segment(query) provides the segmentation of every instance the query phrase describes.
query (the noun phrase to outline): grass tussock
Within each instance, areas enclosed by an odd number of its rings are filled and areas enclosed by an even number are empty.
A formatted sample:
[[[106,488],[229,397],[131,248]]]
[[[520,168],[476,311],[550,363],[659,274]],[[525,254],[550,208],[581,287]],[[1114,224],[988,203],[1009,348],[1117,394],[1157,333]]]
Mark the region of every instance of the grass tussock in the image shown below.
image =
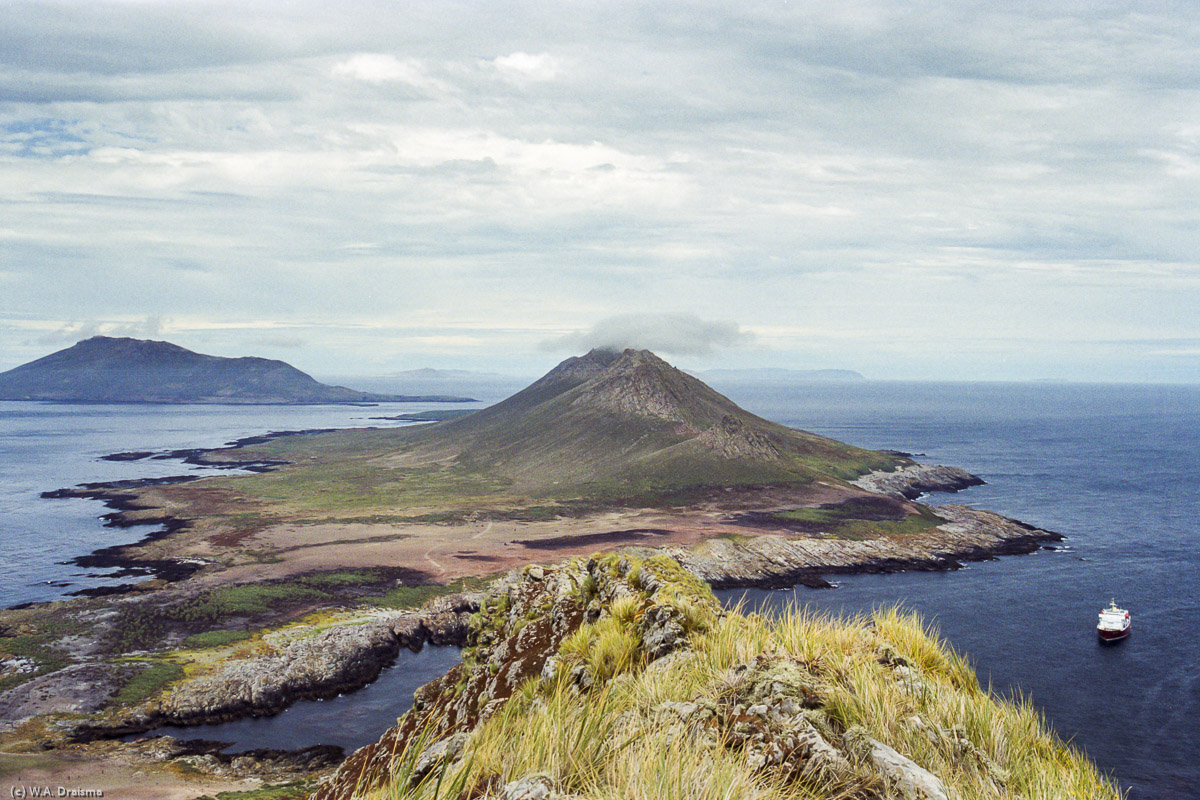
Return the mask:
[[[793,800],[858,796],[854,782],[824,782],[816,777],[785,782],[769,769],[750,769],[744,752],[713,736],[700,735],[655,708],[666,702],[727,702],[736,684],[737,669],[762,655],[783,660],[819,692],[826,737],[838,745],[843,731],[856,731],[887,744],[941,778],[950,797],[962,800],[1116,800],[1118,792],[1085,757],[1056,738],[1028,700],[1001,701],[981,689],[969,664],[945,644],[914,615],[894,608],[851,619],[837,619],[793,607],[776,618],[734,612],[693,631],[689,651],[647,664],[630,644],[640,611],[633,602],[620,601],[609,614],[566,639],[558,654],[565,664],[585,664],[597,680],[582,692],[568,669],[528,681],[507,704],[473,731],[460,759],[443,766],[441,780],[415,783],[399,774],[390,786],[367,795],[371,800],[436,799],[499,795],[504,784],[533,775],[545,776],[558,791],[596,800],[655,798]],[[399,755],[400,769],[417,758],[414,752]],[[420,741],[408,749],[415,751],[429,743]]]

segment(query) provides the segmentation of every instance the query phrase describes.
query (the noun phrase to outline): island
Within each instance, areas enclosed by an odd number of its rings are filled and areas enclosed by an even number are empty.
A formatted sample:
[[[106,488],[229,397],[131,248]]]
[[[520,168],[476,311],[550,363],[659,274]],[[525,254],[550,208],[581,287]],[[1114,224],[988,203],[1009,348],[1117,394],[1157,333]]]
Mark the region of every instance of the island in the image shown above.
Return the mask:
[[[27,400],[79,403],[208,403],[237,404],[330,404],[396,402],[473,402],[473,398],[442,395],[403,395],[377,394],[323,384],[286,362],[254,357],[230,358],[200,354],[167,342],[97,336],[0,374],[0,400]]]
[[[866,450],[762,419],[646,350],[596,350],[564,362],[509,399],[475,413],[400,428],[333,431],[263,439],[205,453],[206,462],[263,466],[256,474],[137,486],[91,485],[55,494],[102,499],[112,507],[111,524],[160,526],[142,542],[107,553],[133,571],[183,570],[129,585],[120,595],[81,598],[0,612],[0,751],[38,753],[48,774],[76,774],[102,763],[111,782],[135,773],[207,793],[273,784],[273,797],[423,796],[508,798],[634,795],[641,779],[680,789],[717,780],[724,796],[790,797],[788,785],[813,797],[1014,797],[1036,787],[1046,796],[1117,797],[1114,789],[1081,754],[1054,738],[1030,707],[1001,702],[982,689],[967,663],[906,614],[888,610],[856,623],[792,615],[776,622],[720,608],[710,591],[718,586],[828,585],[827,576],[846,572],[957,568],[962,562],[1048,547],[1062,536],[964,505],[927,506],[921,492],[962,490],[981,480],[953,467],[920,464],[904,454]],[[332,697],[370,683],[402,650],[432,643],[462,646],[462,663],[397,704],[398,724],[352,755],[327,747],[226,755],[198,729],[192,742],[174,736],[118,741],[161,728],[277,713],[301,698]]]

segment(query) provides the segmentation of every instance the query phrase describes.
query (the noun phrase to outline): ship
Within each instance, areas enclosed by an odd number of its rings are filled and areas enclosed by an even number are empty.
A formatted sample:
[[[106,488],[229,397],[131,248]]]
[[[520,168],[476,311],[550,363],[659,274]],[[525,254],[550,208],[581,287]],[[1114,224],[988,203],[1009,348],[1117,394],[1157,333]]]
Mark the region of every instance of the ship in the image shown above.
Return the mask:
[[[1100,612],[1098,616],[1097,633],[1102,641],[1117,641],[1125,638],[1131,633],[1131,618],[1129,610],[1117,607],[1115,599],[1110,602],[1110,606]]]

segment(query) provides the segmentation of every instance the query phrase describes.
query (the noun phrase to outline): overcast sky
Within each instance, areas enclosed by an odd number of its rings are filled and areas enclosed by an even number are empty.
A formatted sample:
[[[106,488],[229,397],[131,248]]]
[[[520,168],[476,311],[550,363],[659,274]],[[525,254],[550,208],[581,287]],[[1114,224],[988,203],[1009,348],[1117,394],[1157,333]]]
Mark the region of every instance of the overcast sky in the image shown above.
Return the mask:
[[[686,367],[848,368],[878,378],[1200,381],[1200,7],[1193,3],[1024,2],[1005,12],[989,2],[472,3],[430,2],[0,2],[0,368],[10,368],[96,333],[166,339],[206,353],[279,357],[317,375],[368,374],[432,365],[534,374],[596,339],[658,346]]]

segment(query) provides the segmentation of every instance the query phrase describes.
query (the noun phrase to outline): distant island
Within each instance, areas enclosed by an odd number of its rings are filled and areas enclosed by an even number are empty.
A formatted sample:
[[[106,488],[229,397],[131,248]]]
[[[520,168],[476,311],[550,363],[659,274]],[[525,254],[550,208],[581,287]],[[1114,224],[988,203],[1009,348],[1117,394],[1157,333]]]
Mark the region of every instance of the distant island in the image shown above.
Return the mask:
[[[0,400],[28,400],[85,403],[211,403],[234,404],[305,404],[403,402],[473,402],[473,398],[448,395],[407,395],[370,393],[321,383],[286,362],[256,357],[229,358],[200,354],[167,342],[97,336],[0,374]]]

